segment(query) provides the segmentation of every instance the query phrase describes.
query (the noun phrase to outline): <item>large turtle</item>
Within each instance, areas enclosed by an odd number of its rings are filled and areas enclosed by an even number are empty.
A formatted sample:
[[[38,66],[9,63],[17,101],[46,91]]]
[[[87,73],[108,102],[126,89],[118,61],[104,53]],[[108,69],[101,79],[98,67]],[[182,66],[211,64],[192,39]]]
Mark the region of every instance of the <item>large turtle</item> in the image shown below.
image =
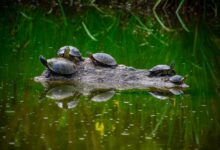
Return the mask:
[[[71,46],[64,46],[60,48],[57,53],[58,56],[61,57],[68,59],[75,62],[83,61],[85,59],[83,59],[81,54],[79,50],[75,47]]]
[[[163,65],[163,64],[161,65],[157,65],[150,69],[149,72],[150,73],[149,75],[150,77],[157,76],[155,77],[162,76],[171,76],[176,74],[176,73],[174,69],[175,64],[173,63],[170,65]]]
[[[92,61],[94,64],[108,67],[115,67],[117,66],[117,62],[116,61],[111,55],[104,53],[97,53],[93,54],[90,54],[89,57]]]
[[[47,67],[49,71],[47,75],[45,76],[48,77],[49,77],[51,73],[57,75],[62,75],[67,76],[71,75],[76,72],[76,68],[74,63],[69,60],[62,58],[56,58],[48,59],[48,61],[45,57],[41,56],[39,58],[42,64]]]

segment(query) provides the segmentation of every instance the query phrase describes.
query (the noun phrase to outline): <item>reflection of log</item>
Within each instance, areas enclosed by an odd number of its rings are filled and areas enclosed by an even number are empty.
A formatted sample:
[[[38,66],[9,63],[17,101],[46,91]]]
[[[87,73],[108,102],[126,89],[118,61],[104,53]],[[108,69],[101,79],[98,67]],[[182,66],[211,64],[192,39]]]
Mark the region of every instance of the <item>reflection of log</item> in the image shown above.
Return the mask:
[[[45,77],[47,70],[43,72],[41,76],[35,77],[35,81],[39,82],[46,86],[49,85],[63,83],[73,84],[80,89],[86,93],[89,93],[95,89],[114,89],[119,90],[140,89],[152,91],[170,91],[170,89],[178,89],[183,90],[189,86],[184,83],[180,85],[176,85],[166,80],[167,77],[157,77],[153,78],[148,76],[150,71],[146,70],[133,68],[122,65],[119,65],[115,68],[110,68],[98,66],[94,65],[89,58],[84,59],[86,60],[77,65],[77,73],[76,73],[70,77],[57,76],[53,75],[48,78]]]

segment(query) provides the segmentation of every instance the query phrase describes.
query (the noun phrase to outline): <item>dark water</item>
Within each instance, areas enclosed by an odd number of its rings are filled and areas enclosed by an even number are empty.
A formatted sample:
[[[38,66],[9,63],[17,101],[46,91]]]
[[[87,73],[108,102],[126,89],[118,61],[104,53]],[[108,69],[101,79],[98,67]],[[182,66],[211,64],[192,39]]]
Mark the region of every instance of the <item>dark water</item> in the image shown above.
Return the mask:
[[[219,24],[209,24],[201,19],[192,23],[187,23],[190,32],[187,32],[180,27],[174,27],[172,32],[165,31],[155,20],[153,16],[138,17],[134,14],[108,10],[101,12],[96,9],[89,9],[67,18],[66,26],[62,17],[57,17],[52,14],[46,14],[38,10],[20,9],[16,11],[1,10],[0,29],[1,36],[0,67],[0,149],[128,149],[219,149],[220,133],[219,67],[220,51]],[[160,100],[143,91],[117,91],[111,95],[109,101],[97,102],[87,96],[81,95],[76,91],[65,100],[55,100],[44,93],[44,87],[40,84],[33,81],[34,77],[40,75],[44,69],[37,57],[42,54],[49,58],[55,56],[58,48],[65,45],[73,45],[79,48],[84,56],[89,52],[96,52],[101,51],[109,53],[120,63],[140,68],[149,68],[157,64],[168,64],[175,60],[177,72],[182,75],[188,75],[186,82],[190,87],[184,95],[173,96],[166,100]]]

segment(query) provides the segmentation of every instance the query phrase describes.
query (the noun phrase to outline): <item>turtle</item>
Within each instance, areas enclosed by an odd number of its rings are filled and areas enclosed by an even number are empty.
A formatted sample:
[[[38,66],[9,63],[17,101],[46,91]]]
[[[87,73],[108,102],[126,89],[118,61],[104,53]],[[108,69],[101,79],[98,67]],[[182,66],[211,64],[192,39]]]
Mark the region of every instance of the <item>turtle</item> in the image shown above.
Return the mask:
[[[95,65],[98,65],[108,67],[116,67],[117,65],[117,63],[115,59],[110,55],[105,53],[97,53],[93,54],[90,54],[89,57]]]
[[[174,69],[175,64],[173,63],[170,65],[165,65],[163,64],[154,66],[154,67],[149,70],[149,76],[152,77],[157,76],[155,77],[162,76],[171,76],[176,74],[175,70]]]
[[[46,75],[46,77],[48,77],[52,74],[57,75],[69,76],[75,73],[76,72],[76,68],[75,64],[71,61],[63,58],[56,58],[48,59],[48,60],[43,56],[41,55],[39,58],[41,62],[44,66],[48,68],[49,71],[48,72]]]
[[[180,75],[174,75],[175,76],[171,76],[169,79],[169,81],[175,84],[182,84],[185,79],[186,78]]]
[[[79,50],[75,47],[71,46],[64,46],[60,48],[57,53],[58,56],[61,57],[68,59],[75,62],[83,61],[85,59],[83,59],[81,54]]]

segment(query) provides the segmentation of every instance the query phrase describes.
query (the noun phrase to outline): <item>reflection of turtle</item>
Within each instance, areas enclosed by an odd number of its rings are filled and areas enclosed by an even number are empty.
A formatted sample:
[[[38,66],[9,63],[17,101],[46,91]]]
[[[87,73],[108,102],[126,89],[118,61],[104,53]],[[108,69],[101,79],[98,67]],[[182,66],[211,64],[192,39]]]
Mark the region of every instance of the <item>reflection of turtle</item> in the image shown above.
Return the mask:
[[[39,57],[41,58],[39,58],[42,64],[47,67],[50,71],[50,72],[47,76],[48,78],[50,75],[50,73],[54,74],[59,75],[70,75],[76,72],[76,68],[74,63],[66,59],[62,58],[54,58],[46,60],[47,59],[42,56]]]
[[[175,75],[176,73],[174,69],[174,63],[169,66],[170,65],[157,65],[152,68],[149,70],[150,74],[149,76],[152,76],[150,77],[154,76],[158,77],[159,76],[168,76]]]
[[[92,97],[91,98],[92,101],[99,102],[104,102],[109,100],[115,95],[115,91],[113,90],[109,90],[111,91],[106,91],[102,92],[104,91],[100,92],[102,91],[97,92],[99,91],[94,92]]]
[[[74,86],[68,85],[63,85],[61,86],[57,86],[53,88],[48,91],[47,92],[46,97],[50,99],[57,100],[61,100],[74,96],[75,90]]]
[[[104,53],[97,53],[89,55],[90,59],[92,60],[94,64],[108,67],[113,67],[117,66],[117,62],[116,61],[111,55]]]
[[[56,102],[58,106],[59,107],[63,109],[70,109],[74,108],[78,105],[79,101],[73,100],[69,102],[63,101]]]
[[[162,100],[166,100],[167,99],[172,95],[174,95],[172,93],[168,92],[162,92],[157,91],[153,92],[149,92],[150,95],[158,99]]]
[[[58,86],[53,88],[48,91],[47,90],[46,97],[50,99],[56,100],[56,104],[59,106],[57,107],[69,109],[76,107],[79,102],[79,99],[81,95],[75,88],[74,86],[68,85],[60,85],[62,86]]]
[[[58,56],[63,57],[70,60],[73,60],[74,62],[83,61],[83,60],[82,56],[80,52],[76,47],[70,46],[64,46],[60,48],[57,53]]]
[[[149,92],[149,94],[158,99],[165,100],[172,96],[173,95],[178,95],[183,94],[183,91],[182,91],[178,89],[171,89],[168,91],[155,91]]]
[[[171,77],[170,76],[169,81],[175,84],[182,84],[185,79],[183,76],[177,75],[175,75]]]

